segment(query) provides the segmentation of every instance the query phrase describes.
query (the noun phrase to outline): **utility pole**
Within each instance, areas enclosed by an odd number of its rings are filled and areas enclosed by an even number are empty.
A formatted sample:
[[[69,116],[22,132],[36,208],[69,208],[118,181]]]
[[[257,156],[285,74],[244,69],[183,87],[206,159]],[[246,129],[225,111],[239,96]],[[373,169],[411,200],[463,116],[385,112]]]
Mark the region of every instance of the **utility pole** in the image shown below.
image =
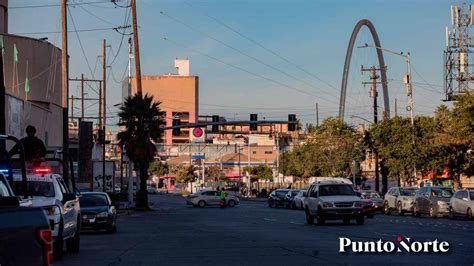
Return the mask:
[[[71,98],[71,122],[74,122],[74,95],[72,95]]]
[[[63,151],[68,151],[69,130],[68,115],[68,105],[69,89],[68,85],[69,79],[68,56],[68,49],[67,26],[67,0],[61,0],[61,27],[62,43],[61,66],[62,76],[62,90],[63,98],[62,102],[63,106]]]
[[[130,159],[130,157],[128,157],[128,185],[128,201],[131,207],[132,204],[133,206],[133,172],[132,163]],[[132,41],[131,36],[128,41],[129,45],[128,66],[128,95],[130,98],[131,94],[131,60],[133,56],[132,53]],[[126,147],[122,147],[123,149]]]
[[[83,121],[85,112],[84,101],[85,94],[84,91],[84,74],[81,74],[81,118]]]
[[[103,187],[103,192],[106,192],[106,173],[105,168],[106,164],[105,160],[107,159],[105,158],[106,152],[106,72],[107,68],[106,51],[107,47],[105,38],[103,41],[103,57],[102,55],[103,61],[103,87],[102,85],[103,93],[103,121],[102,128],[104,139],[103,138],[102,151],[102,165]]]
[[[399,116],[398,115],[398,111],[397,98],[395,98],[394,105],[395,113],[395,117]]]
[[[136,4],[136,0],[131,0],[132,18],[133,37],[134,43],[135,68],[136,68],[137,93],[142,93],[141,73],[140,62],[139,47],[138,34],[137,19]]]
[[[316,103],[316,126],[319,127],[319,112],[318,103]]]
[[[361,68],[361,72],[370,71],[370,76],[371,82],[363,82],[364,85],[370,84],[371,86],[370,97],[374,98],[373,99],[373,123],[376,124],[378,123],[378,108],[377,99],[378,95],[377,88],[377,84],[382,83],[377,81],[381,77],[377,75],[377,71],[382,70],[373,66],[369,69],[362,67]],[[375,147],[373,150],[375,165],[375,190],[378,192],[380,188],[379,182],[380,180],[379,165],[378,151]],[[387,190],[386,189],[386,183],[383,179],[383,191]]]

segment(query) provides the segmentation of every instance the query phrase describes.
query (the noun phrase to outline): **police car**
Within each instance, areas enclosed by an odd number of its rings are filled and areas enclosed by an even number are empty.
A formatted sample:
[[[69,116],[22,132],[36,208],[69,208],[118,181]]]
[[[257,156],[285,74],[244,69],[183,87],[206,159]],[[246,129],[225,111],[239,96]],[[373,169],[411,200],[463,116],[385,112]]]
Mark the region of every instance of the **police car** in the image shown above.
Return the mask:
[[[80,244],[80,207],[79,200],[75,193],[71,192],[68,188],[61,175],[52,173],[50,168],[44,167],[38,167],[27,170],[28,195],[31,197],[32,207],[43,207],[49,221],[53,237],[53,254],[56,259],[60,259],[62,256],[64,243],[66,244],[67,250],[71,252],[78,252]],[[18,192],[22,190],[22,179],[21,174],[14,172],[13,177],[14,185]]]

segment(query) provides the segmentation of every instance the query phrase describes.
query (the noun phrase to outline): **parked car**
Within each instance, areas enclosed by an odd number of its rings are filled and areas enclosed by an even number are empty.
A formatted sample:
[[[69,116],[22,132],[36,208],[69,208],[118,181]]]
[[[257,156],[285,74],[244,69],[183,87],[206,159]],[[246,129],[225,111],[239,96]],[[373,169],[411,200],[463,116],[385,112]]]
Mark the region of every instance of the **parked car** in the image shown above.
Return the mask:
[[[289,191],[289,189],[277,189],[270,193],[270,194],[268,198],[268,205],[269,207],[273,207],[284,206],[285,204],[284,198]]]
[[[285,196],[284,199],[284,204],[286,208],[296,209],[294,208],[296,208],[294,200],[294,197],[301,191],[299,190],[289,190]]]
[[[147,186],[147,190],[148,194],[156,194],[157,192],[155,187],[151,186]]]
[[[436,187],[422,187],[416,194],[413,207],[415,216],[419,216],[422,214],[427,214],[433,218],[449,214],[449,204],[450,200],[453,195],[451,188],[435,186]]]
[[[359,197],[361,198],[363,209],[363,214],[368,218],[372,218],[375,216],[376,208],[374,202],[369,198],[371,197],[364,197],[360,192],[356,192]]]
[[[189,195],[186,199],[186,203],[194,207],[198,207],[202,208],[206,206],[220,206],[220,197],[221,191],[209,190],[207,191],[202,191]],[[240,203],[239,198],[233,194],[226,192],[225,195],[226,205],[229,207],[234,207]]]
[[[48,221],[45,215],[43,208],[33,207],[21,207],[19,198],[14,193],[6,179],[1,173],[0,176],[0,265],[51,265],[53,261],[52,246],[52,236]]]
[[[473,220],[474,198],[474,190],[468,190],[465,189],[457,191],[451,198],[450,201],[449,212],[449,216],[451,219],[455,219],[458,217],[464,217],[469,220]]]
[[[111,200],[107,193],[101,192],[86,192],[81,195],[80,199],[81,211],[82,215],[81,224],[81,228],[84,230],[90,229],[95,230],[105,230],[109,232],[117,232],[117,213],[115,208],[112,204]]]
[[[349,224],[352,218],[356,220],[357,224],[361,225],[364,224],[363,204],[361,198],[358,197],[351,184],[347,184],[334,182],[327,183],[323,182],[314,182],[307,191],[307,196],[304,200],[304,205],[307,224],[313,224],[315,219],[317,219],[317,223],[321,225],[325,223],[326,220],[336,220],[341,219],[344,223]]]
[[[305,198],[307,194],[306,190],[300,190],[296,196],[294,198],[294,204],[297,209],[304,209],[303,203],[304,199]]]
[[[396,210],[398,215],[403,215],[407,212],[413,213],[413,204],[415,196],[419,188],[413,187],[391,187],[387,192],[384,197],[384,213],[389,216],[393,210]]]
[[[370,199],[374,205],[375,211],[379,211],[383,210],[384,204],[384,199],[382,199],[378,193],[379,192],[367,190],[362,190],[358,192],[360,192],[362,200],[363,199]]]
[[[51,173],[51,169],[43,167],[28,169],[27,176],[27,182],[28,192],[32,199],[32,207],[41,207],[45,209],[50,224],[53,237],[53,254],[56,259],[61,259],[63,254],[63,248],[65,243],[69,252],[78,252],[80,247],[80,205],[79,200],[75,193],[71,192],[68,188],[61,175]],[[16,191],[22,191],[22,176],[14,173],[13,178]]]

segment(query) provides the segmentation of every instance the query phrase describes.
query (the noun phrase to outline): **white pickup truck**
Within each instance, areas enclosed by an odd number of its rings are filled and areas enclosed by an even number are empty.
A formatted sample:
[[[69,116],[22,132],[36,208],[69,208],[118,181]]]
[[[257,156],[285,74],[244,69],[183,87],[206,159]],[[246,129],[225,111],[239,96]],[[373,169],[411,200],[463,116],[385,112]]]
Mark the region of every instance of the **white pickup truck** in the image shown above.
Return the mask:
[[[79,200],[75,193],[71,192],[68,188],[61,175],[51,173],[51,169],[43,167],[39,168],[27,169],[27,175],[28,193],[31,197],[32,207],[43,207],[46,211],[53,236],[53,254],[56,260],[62,258],[64,242],[69,252],[78,252],[80,244],[80,222],[81,217]],[[14,172],[13,179],[16,191],[22,191],[22,179],[20,174]]]

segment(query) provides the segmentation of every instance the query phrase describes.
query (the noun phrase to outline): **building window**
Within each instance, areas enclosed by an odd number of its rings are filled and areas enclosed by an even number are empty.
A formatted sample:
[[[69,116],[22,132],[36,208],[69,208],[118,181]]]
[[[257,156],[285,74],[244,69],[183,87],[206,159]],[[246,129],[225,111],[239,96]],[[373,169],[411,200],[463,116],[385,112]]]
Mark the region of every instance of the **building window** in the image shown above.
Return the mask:
[[[256,151],[252,151],[253,154],[257,154],[257,152]]]
[[[265,151],[265,154],[272,154],[274,152],[270,151]]]

